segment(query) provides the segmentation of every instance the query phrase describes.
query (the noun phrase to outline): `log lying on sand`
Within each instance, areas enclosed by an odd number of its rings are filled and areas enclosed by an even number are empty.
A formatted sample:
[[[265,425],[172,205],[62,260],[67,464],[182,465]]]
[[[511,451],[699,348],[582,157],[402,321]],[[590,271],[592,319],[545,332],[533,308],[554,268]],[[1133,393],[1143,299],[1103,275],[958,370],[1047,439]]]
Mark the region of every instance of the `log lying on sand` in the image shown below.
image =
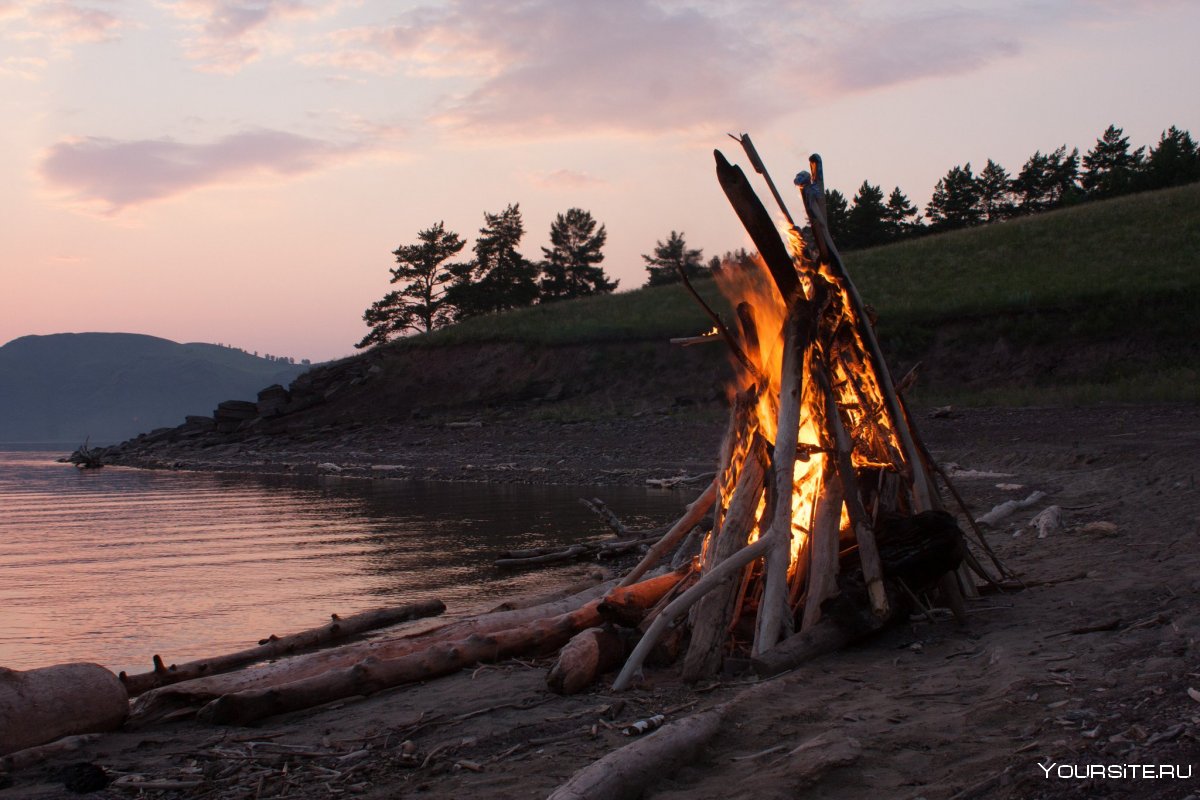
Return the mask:
[[[547,675],[547,686],[553,692],[564,695],[575,694],[587,688],[601,675],[619,666],[626,653],[623,639],[617,631],[604,627],[588,628],[574,636],[560,651],[556,662]]]
[[[134,700],[129,724],[137,726],[151,724],[182,710],[199,707],[225,694],[279,685],[320,675],[326,672],[350,667],[368,658],[382,660],[396,658],[442,642],[466,638],[474,633],[483,634],[518,626],[531,621],[575,610],[591,600],[602,597],[616,582],[609,581],[588,588],[571,596],[540,605],[483,614],[447,623],[425,631],[404,634],[369,642],[349,644],[338,648],[299,655],[259,669],[245,670],[195,679],[149,691]]]
[[[640,740],[612,752],[578,772],[549,796],[549,800],[633,800],[642,796],[646,788],[687,764],[697,760],[704,747],[721,729],[728,706],[718,706],[666,726]]]
[[[521,626],[484,634],[472,634],[463,639],[447,641],[396,658],[381,660],[369,658],[351,666],[279,686],[224,695],[207,704],[198,715],[199,720],[219,724],[249,724],[270,716],[311,707],[347,697],[369,694],[397,686],[446,675],[477,663],[488,663],[523,654],[541,654],[561,648],[579,630],[600,625],[599,598],[575,610],[553,617],[538,619]],[[643,581],[639,595],[650,606],[678,583],[682,576],[676,572]]]
[[[100,665],[89,663],[70,663],[25,671],[0,668],[0,755],[11,753],[72,735],[115,730],[124,722],[129,710],[127,692],[117,676]]]
[[[154,657],[154,671],[132,675],[122,672],[119,676],[132,698],[155,688],[201,677],[223,673],[257,662],[278,658],[340,642],[367,632],[407,621],[438,615],[445,611],[445,605],[439,599],[422,602],[375,609],[343,618],[333,615],[329,624],[283,637],[270,636],[257,646],[233,653],[166,667],[158,655]]]

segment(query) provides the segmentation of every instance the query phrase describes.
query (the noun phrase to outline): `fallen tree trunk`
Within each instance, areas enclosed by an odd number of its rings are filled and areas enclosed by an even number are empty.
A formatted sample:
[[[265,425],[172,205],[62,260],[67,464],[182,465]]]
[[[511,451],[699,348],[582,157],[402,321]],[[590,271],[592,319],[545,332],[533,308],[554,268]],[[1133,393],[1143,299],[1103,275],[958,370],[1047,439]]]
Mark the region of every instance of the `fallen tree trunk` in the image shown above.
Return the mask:
[[[625,645],[621,636],[613,629],[602,627],[587,629],[574,636],[560,651],[556,662],[547,675],[547,685],[550,690],[558,694],[566,695],[578,693],[594,683],[599,676],[619,666],[625,655]]]
[[[599,598],[577,609],[554,617],[538,619],[521,626],[484,634],[476,633],[459,640],[447,641],[395,658],[380,660],[369,658],[351,666],[279,686],[224,695],[207,704],[198,714],[199,720],[216,724],[249,724],[270,716],[311,707],[347,697],[369,694],[397,686],[446,675],[477,663],[488,663],[528,653],[544,653],[560,648],[579,630],[600,625]],[[682,576],[674,572],[644,581],[641,596],[651,604],[673,587]]]
[[[115,730],[124,722],[129,710],[127,692],[117,676],[100,665],[89,663],[69,663],[25,671],[0,668],[0,756],[51,742],[65,736]]]
[[[135,699],[130,718],[130,725],[150,724],[181,710],[198,707],[226,694],[285,684],[352,666],[368,658],[383,660],[397,658],[440,643],[519,626],[533,620],[559,615],[579,608],[590,601],[603,596],[616,582],[608,581],[565,598],[541,605],[480,615],[447,623],[429,630],[295,656],[268,667],[199,678],[152,690]]]
[[[331,623],[298,633],[282,637],[270,636],[257,646],[233,653],[166,667],[158,655],[154,656],[154,671],[132,675],[122,672],[119,676],[131,698],[155,688],[196,678],[228,672],[253,663],[278,658],[340,642],[363,633],[407,621],[437,615],[445,611],[445,605],[439,600],[430,600],[417,603],[375,609],[343,618],[333,615]]]
[[[550,795],[549,800],[634,800],[641,797],[647,788],[687,764],[697,760],[703,748],[721,729],[727,706],[719,706],[668,725],[643,738],[612,752],[578,772]]]

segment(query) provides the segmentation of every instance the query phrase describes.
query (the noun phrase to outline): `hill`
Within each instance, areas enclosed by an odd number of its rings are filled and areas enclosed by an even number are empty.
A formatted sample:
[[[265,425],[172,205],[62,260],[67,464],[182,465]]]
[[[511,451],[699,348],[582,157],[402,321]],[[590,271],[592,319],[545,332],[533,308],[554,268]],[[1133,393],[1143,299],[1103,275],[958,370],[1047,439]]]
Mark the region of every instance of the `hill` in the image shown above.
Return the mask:
[[[121,440],[155,428],[177,425],[185,415],[211,415],[218,402],[231,398],[254,399],[256,392],[271,383],[288,383],[308,367],[263,359],[233,348],[201,343],[181,344],[157,337],[126,333],[68,333],[18,338],[0,347],[0,441],[81,443],[87,436],[95,443]]]
[[[877,309],[880,340],[897,376],[919,361],[924,365],[913,398],[918,405],[1071,405],[1113,402],[1200,402],[1200,348],[1196,347],[1195,309],[1200,307],[1200,184],[1111,200],[849,254],[847,264],[865,299]],[[407,338],[310,370],[293,382],[281,410],[201,437],[186,428],[131,445],[120,458],[147,464],[137,450],[154,447],[154,460],[189,462],[213,443],[246,441],[248,451],[317,449],[334,442],[375,454],[406,437],[415,419],[422,427],[477,418],[508,421],[510,427],[610,420],[631,429],[680,407],[718,421],[730,371],[722,346],[673,347],[668,339],[705,331],[711,324],[680,285],[673,285],[550,304],[471,320],[429,334]],[[710,279],[696,287],[727,315],[728,308]]]

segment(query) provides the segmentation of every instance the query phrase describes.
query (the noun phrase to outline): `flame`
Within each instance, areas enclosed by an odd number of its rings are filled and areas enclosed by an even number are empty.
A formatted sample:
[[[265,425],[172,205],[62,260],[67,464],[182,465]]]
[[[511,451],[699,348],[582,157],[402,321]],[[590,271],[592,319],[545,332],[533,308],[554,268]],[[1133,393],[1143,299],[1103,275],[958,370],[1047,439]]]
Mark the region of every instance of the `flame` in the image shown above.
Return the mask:
[[[831,459],[835,457],[825,417],[826,399],[819,383],[808,378],[823,366],[831,379],[831,389],[838,413],[851,441],[851,462],[854,468],[875,467],[894,469],[904,463],[897,437],[888,419],[878,378],[870,363],[847,290],[827,268],[811,266],[802,233],[785,222],[779,225],[797,264],[801,265],[801,288],[811,301],[817,280],[833,289],[820,324],[818,340],[804,355],[797,457],[793,468],[791,502],[791,561],[789,580],[800,568]],[[758,435],[772,451],[776,440],[781,391],[784,331],[787,308],[765,263],[756,255],[749,261],[727,262],[714,272],[718,286],[739,312],[741,346],[753,369],[735,363],[734,395],[736,427],[731,449],[722,466],[717,520],[721,520],[729,506],[737,479]],[[748,541],[753,542],[765,533],[763,516],[768,503],[765,491]],[[849,530],[849,512],[844,502],[841,511],[841,529]],[[702,562],[706,563],[708,548],[706,541]]]

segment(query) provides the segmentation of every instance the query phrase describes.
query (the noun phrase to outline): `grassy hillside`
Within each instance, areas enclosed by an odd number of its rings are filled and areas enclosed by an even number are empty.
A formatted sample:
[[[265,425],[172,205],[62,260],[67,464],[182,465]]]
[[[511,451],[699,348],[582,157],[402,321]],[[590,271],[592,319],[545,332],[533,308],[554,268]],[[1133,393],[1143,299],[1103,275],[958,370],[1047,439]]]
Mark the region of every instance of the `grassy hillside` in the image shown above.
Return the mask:
[[[1195,311],[1200,308],[1200,184],[1070,208],[986,227],[939,235],[847,255],[846,262],[865,299],[879,311],[879,333],[891,360],[901,367],[921,359],[927,364],[922,386],[925,400],[985,403],[1082,402],[1104,400],[1200,400],[1200,348],[1195,347]],[[667,286],[550,305],[479,319],[400,343],[401,348],[500,342],[547,345],[656,340],[703,331],[708,322],[680,286]],[[727,309],[709,280],[699,286],[722,310]]]

